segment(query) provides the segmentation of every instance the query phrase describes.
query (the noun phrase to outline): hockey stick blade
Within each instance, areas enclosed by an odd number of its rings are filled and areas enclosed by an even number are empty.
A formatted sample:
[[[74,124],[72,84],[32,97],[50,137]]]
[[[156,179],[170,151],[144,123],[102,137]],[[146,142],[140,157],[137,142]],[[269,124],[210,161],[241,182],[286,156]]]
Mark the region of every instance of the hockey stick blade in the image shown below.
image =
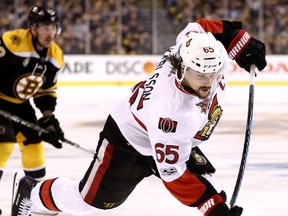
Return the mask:
[[[240,164],[237,178],[233,193],[231,198],[230,205],[232,207],[235,205],[239,192],[243,178],[247,160],[249,148],[251,132],[252,128],[253,114],[254,92],[254,87],[255,83],[254,79],[256,75],[256,69],[255,65],[252,65],[250,69],[250,78],[249,93],[248,110],[246,128],[245,137],[242,155],[241,162]]]
[[[6,111],[0,109],[0,115],[15,122],[33,130],[39,132],[39,134],[44,133],[48,133],[50,132],[42,128],[38,125],[31,122],[29,122],[23,119],[18,116],[12,114]],[[84,146],[73,142],[64,138],[65,139],[61,141],[63,142],[72,145],[72,146],[90,154],[94,155],[95,152],[91,149],[88,148]]]

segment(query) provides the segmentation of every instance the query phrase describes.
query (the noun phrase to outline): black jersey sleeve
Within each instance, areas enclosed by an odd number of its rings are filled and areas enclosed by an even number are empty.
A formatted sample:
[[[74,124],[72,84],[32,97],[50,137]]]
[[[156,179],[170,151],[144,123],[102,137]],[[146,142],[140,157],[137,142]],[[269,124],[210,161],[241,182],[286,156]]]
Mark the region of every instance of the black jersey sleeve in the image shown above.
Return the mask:
[[[57,98],[56,97],[52,97],[48,95],[44,96],[43,96],[36,98],[34,98],[34,102],[37,108],[42,112],[46,110],[50,110],[54,111],[55,110],[56,102]]]

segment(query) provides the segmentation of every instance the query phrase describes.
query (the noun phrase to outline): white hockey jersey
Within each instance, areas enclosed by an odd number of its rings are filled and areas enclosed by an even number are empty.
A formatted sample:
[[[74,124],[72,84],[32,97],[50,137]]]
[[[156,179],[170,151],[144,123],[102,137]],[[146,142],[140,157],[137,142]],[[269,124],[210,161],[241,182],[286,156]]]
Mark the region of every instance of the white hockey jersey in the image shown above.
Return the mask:
[[[218,122],[222,114],[224,106],[224,99],[227,79],[228,61],[228,56],[225,54],[224,68],[220,78],[215,80],[212,86],[209,97],[205,99],[201,99],[181,88],[176,81],[175,75],[171,69],[171,64],[163,58],[153,73],[144,81],[139,83],[134,87],[133,92],[112,110],[111,115],[116,122],[122,133],[129,143],[141,154],[154,157],[159,172],[163,181],[169,184],[169,182],[181,180],[189,178],[185,162],[189,159],[191,149],[209,138]],[[188,31],[204,32],[204,29],[197,23],[191,23],[177,36],[176,45],[170,48],[164,55],[168,55],[177,52],[184,36]],[[226,52],[223,46],[224,54]]]

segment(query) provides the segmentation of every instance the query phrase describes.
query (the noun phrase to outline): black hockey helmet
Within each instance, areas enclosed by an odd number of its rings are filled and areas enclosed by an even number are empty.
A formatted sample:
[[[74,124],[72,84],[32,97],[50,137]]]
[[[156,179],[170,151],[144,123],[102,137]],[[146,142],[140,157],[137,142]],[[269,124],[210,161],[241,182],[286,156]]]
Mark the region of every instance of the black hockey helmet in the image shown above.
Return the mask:
[[[59,25],[60,20],[57,14],[55,9],[51,7],[43,7],[33,6],[30,10],[28,17],[30,24],[39,23],[46,23],[50,24],[50,23]]]

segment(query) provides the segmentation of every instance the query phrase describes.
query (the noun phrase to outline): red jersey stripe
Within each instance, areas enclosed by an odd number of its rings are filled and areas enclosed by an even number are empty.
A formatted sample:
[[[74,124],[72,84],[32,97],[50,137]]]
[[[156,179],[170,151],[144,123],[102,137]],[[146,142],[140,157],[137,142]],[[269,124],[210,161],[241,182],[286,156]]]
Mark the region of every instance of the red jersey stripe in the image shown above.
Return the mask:
[[[134,118],[141,127],[146,131],[147,131],[147,129],[144,123],[140,120],[132,113],[132,114]]]
[[[93,201],[94,197],[95,197],[98,190],[100,184],[105,173],[109,166],[113,151],[114,151],[114,147],[110,144],[108,144],[105,151],[102,164],[99,167],[94,177],[93,182],[90,187],[88,192],[84,199],[88,204],[91,204]]]
[[[183,175],[171,182],[167,182],[163,181],[163,182],[166,187],[171,193],[176,198],[185,205],[189,206],[197,201],[202,195],[205,191],[206,187],[197,177],[187,170],[183,173]]]
[[[202,18],[195,21],[197,22],[197,23],[201,25],[203,29],[207,32],[211,32],[212,34],[221,33],[223,32],[223,24],[220,20],[218,21],[207,20],[207,19]]]

